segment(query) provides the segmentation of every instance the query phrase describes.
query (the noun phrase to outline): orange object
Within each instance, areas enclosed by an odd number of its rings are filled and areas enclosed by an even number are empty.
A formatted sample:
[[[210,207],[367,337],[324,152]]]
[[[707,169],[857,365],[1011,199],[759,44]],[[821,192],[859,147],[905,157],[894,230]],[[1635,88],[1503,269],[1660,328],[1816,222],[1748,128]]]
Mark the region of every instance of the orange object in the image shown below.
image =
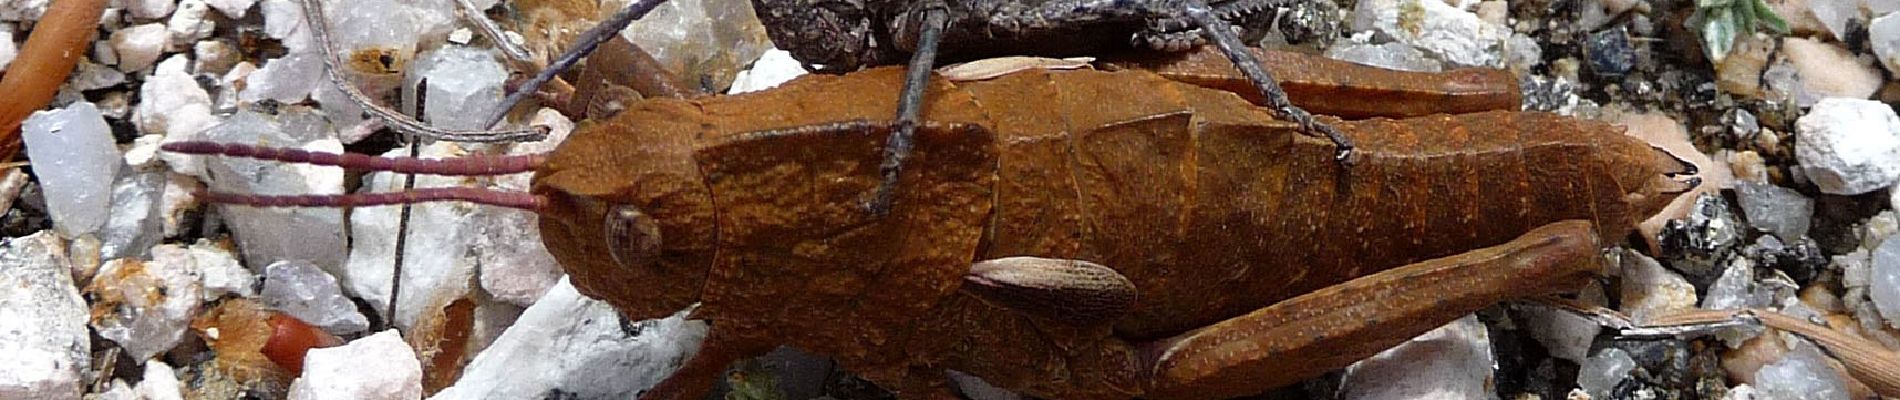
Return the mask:
[[[334,347],[344,343],[341,339],[322,330],[281,312],[272,312],[268,322],[272,329],[272,333],[261,352],[274,363],[287,370],[294,376],[300,375],[304,358],[308,351],[315,348]]]

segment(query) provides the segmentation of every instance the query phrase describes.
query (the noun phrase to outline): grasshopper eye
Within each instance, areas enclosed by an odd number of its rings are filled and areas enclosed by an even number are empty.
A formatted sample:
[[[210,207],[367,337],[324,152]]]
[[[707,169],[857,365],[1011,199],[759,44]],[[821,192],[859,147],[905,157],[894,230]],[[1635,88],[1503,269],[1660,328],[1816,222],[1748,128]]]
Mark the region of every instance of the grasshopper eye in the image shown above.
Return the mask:
[[[611,256],[617,264],[623,267],[638,267],[647,265],[658,257],[661,247],[661,233],[656,220],[640,211],[636,206],[622,205],[614,208],[605,215],[605,231]]]

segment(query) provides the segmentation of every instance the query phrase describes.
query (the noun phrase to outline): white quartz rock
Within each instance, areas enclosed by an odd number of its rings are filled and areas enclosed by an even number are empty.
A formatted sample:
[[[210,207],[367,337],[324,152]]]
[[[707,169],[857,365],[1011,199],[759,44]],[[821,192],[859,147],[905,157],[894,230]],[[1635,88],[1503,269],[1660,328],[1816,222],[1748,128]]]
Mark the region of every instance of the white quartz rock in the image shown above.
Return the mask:
[[[1471,399],[1495,397],[1490,386],[1494,361],[1486,327],[1472,314],[1428,332],[1400,345],[1358,362],[1346,368],[1339,398],[1356,400],[1441,398],[1446,399]]]
[[[398,314],[391,319],[397,327],[410,328],[426,313],[440,313],[442,306],[469,293],[477,267],[477,252],[472,249],[482,228],[471,222],[474,214],[489,207],[457,202],[437,202],[414,205],[410,207],[401,278],[402,289],[396,303]],[[337,275],[348,291],[372,304],[386,304],[389,298],[392,267],[395,262],[395,245],[400,219],[400,207],[377,207],[355,210],[351,216],[352,241],[347,266]],[[365,190],[379,192],[401,191],[403,186],[401,176],[388,173],[372,173],[365,178]],[[476,182],[472,178],[416,175],[414,188],[474,186]],[[459,145],[445,141],[423,146],[420,155],[430,158],[451,157],[465,154]],[[389,156],[408,156],[408,149],[399,148],[383,155]]]
[[[17,57],[18,49],[17,45],[13,40],[13,33],[9,30],[0,30],[0,71],[4,71],[13,59]]]
[[[164,23],[151,23],[128,27],[114,32],[109,39],[113,49],[118,55],[118,70],[127,72],[140,71],[156,62],[170,42],[171,34]]]
[[[1644,321],[1651,316],[1666,315],[1693,308],[1698,303],[1695,288],[1686,279],[1672,271],[1665,269],[1655,259],[1627,249],[1622,256],[1621,274],[1625,280],[1622,286],[1622,302],[1620,310],[1638,322]]]
[[[528,211],[495,207],[483,207],[476,210],[472,224],[481,228],[475,239],[478,261],[482,269],[480,276],[482,288],[501,301],[526,307],[541,297],[561,279],[563,273],[559,264],[546,249],[539,231],[538,215]],[[541,109],[530,124],[550,128],[548,139],[538,142],[515,144],[508,149],[507,154],[521,154],[544,153],[552,150],[572,132],[575,124],[553,109]],[[496,178],[488,188],[503,191],[525,191],[529,189],[532,176],[524,173]]]
[[[34,171],[39,178],[49,212],[58,231],[69,239],[94,232],[108,219],[113,181],[122,163],[110,129],[93,103],[81,102],[60,110],[36,112],[23,123],[22,130],[28,156],[35,160]]]
[[[755,61],[749,69],[739,72],[728,91],[730,95],[768,89],[808,73],[800,62],[793,58],[789,52],[773,48],[767,51]]]
[[[1586,360],[1580,367],[1577,383],[1592,398],[1608,399],[1611,392],[1622,380],[1627,379],[1629,374],[1636,366],[1635,360],[1624,350],[1616,348],[1606,348]]]
[[[1882,64],[1890,74],[1900,74],[1900,13],[1893,13],[1872,20],[1868,29],[1872,50]]]
[[[98,235],[103,244],[101,258],[107,260],[124,257],[142,258],[148,255],[148,250],[162,239],[162,220],[160,212],[161,200],[167,178],[163,170],[133,171],[119,178],[112,190],[110,217]]]
[[[1754,382],[1762,398],[1794,400],[1848,400],[1849,396],[1845,383],[1835,371],[1828,366],[1827,360],[1813,344],[1797,338],[1791,350],[1780,360],[1762,367],[1755,372]]]
[[[212,7],[232,19],[241,19],[247,15],[248,11],[258,0],[207,0],[207,3]]]
[[[682,314],[656,320],[626,321],[610,305],[581,295],[564,279],[530,308],[499,339],[470,362],[455,385],[436,394],[433,400],[511,398],[543,398],[559,393],[578,398],[630,398],[654,385],[677,369],[680,362],[694,354],[707,332],[703,322],[685,320]],[[519,371],[536,371],[528,375]]]
[[[503,85],[509,74],[491,51],[462,47],[449,47],[426,54],[418,64],[420,71],[418,75],[427,80],[427,91],[424,108],[425,121],[443,129],[474,130],[485,129],[483,116],[491,115],[506,94]]]
[[[1510,30],[1502,25],[1482,20],[1474,12],[1465,10],[1442,1],[1416,0],[1360,0],[1353,14],[1352,28],[1359,31],[1373,30],[1429,53],[1444,61],[1461,66],[1499,67],[1503,61],[1502,50],[1504,41],[1509,37]]]
[[[181,48],[203,39],[208,38],[214,33],[215,25],[208,17],[210,7],[205,0],[181,0],[166,25],[168,32],[171,36],[171,43]]]
[[[1872,260],[1869,278],[1868,293],[1880,315],[1887,321],[1889,326],[1900,327],[1900,238],[1889,237],[1872,252]]]
[[[170,349],[180,341],[202,301],[203,283],[194,262],[167,256],[156,248],[152,263],[126,258],[107,261],[86,290],[94,300],[91,324],[100,336],[118,343],[132,359],[142,362]]]
[[[121,0],[124,4],[126,9],[134,18],[150,20],[164,18],[171,14],[178,0]]]
[[[334,334],[343,335],[359,332],[368,328],[368,320],[348,298],[344,297],[334,277],[309,262],[298,260],[287,260],[271,264],[266,268],[264,285],[261,295],[265,304]]]
[[[267,62],[262,67],[245,78],[245,86],[238,95],[243,102],[254,102],[267,99],[288,103],[299,102],[308,97],[315,88],[328,82],[324,77],[321,55],[316,53],[293,53]]]
[[[11,21],[32,21],[40,19],[44,13],[51,0],[6,0],[0,2],[0,20]]]
[[[154,360],[147,363],[143,375],[143,379],[138,385],[135,391],[142,400],[183,400],[181,384],[173,368],[161,361]]]
[[[140,132],[147,134],[165,134],[165,143],[187,140],[203,139],[199,135],[207,128],[219,122],[212,113],[210,96],[186,70],[190,63],[189,58],[179,54],[162,62],[140,88],[140,101],[134,112],[134,121]],[[176,172],[204,178],[203,157],[166,152],[161,152],[159,156]]]
[[[1886,104],[1870,100],[1831,98],[1821,101],[1796,121],[1796,157],[1806,176],[1826,194],[1856,195],[1885,188],[1900,179],[1900,117]]]
[[[186,246],[171,244],[156,246],[151,249],[153,262],[188,265],[200,274],[203,287],[203,300],[209,302],[228,294],[233,294],[243,297],[253,297],[257,294],[254,286],[255,276],[241,264],[233,253],[207,239],[199,239],[196,243]]]
[[[259,208],[219,205],[219,210],[235,234],[240,252],[247,265],[266,265],[283,260],[306,260],[326,269],[340,267],[343,263],[345,244],[341,210],[333,208]],[[343,172],[340,168],[271,162],[231,157],[214,157],[205,161],[209,175],[208,188],[215,191],[264,195],[317,195],[342,193]],[[291,147],[317,152],[340,153],[343,149],[334,132],[322,116],[313,111],[291,108],[274,117],[248,111],[241,111],[205,133],[206,139],[219,142]]]
[[[399,400],[420,399],[422,395],[421,378],[421,367],[415,352],[395,330],[387,330],[337,347],[313,349],[308,352],[304,361],[303,375],[292,383],[288,398],[294,400]],[[541,373],[537,371],[526,375]]]
[[[87,326],[88,310],[72,278],[66,245],[52,232],[41,232],[0,244],[0,288],[8,288],[0,291],[0,354],[5,354],[5,362],[0,362],[0,398],[17,399],[79,399],[84,385],[80,374],[90,363],[90,340]]]

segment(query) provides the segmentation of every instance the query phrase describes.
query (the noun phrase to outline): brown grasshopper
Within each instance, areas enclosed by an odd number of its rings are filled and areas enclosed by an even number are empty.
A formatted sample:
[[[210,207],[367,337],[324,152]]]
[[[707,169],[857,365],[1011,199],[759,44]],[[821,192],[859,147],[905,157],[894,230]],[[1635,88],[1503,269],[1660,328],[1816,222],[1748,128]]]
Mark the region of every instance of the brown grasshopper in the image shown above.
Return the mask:
[[[1608,125],[1541,113],[1498,111],[1333,123],[1359,143],[1362,163],[1334,164],[1335,145],[1230,92],[1173,81],[1150,71],[1025,71],[974,83],[932,79],[915,149],[918,168],[905,169],[890,215],[863,214],[858,205],[881,187],[880,164],[897,103],[881,95],[905,84],[901,68],[879,68],[840,76],[809,75],[769,91],[731,96],[644,101],[608,120],[589,123],[547,156],[419,162],[202,143],[171,144],[168,151],[225,154],[409,172],[483,174],[534,171],[531,194],[445,189],[350,196],[271,197],[213,194],[210,201],[268,206],[388,204],[435,200],[463,200],[536,210],[546,245],[583,293],[609,302],[631,319],[659,318],[686,309],[713,327],[700,351],[644,399],[701,398],[729,363],[786,344],[818,353],[906,398],[953,398],[941,372],[950,368],[1038,397],[1197,399],[1249,395],[1336,369],[1502,299],[1573,291],[1597,273],[1598,237],[1618,238],[1696,182],[1693,167]],[[1168,72],[1171,64],[1124,64]]]

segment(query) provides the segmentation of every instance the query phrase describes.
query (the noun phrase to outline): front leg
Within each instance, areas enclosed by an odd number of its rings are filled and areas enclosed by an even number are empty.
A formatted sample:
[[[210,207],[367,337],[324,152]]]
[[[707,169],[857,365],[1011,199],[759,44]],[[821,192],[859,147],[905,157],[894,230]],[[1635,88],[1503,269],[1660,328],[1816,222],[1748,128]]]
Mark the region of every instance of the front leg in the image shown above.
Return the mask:
[[[1143,347],[1155,363],[1150,397],[1160,399],[1229,398],[1253,394],[1305,380],[1349,365],[1503,299],[1571,291],[1587,283],[1601,269],[1596,236],[1588,221],[1566,221],[1543,226],[1505,244],[1403,266],[1342,283]]]

